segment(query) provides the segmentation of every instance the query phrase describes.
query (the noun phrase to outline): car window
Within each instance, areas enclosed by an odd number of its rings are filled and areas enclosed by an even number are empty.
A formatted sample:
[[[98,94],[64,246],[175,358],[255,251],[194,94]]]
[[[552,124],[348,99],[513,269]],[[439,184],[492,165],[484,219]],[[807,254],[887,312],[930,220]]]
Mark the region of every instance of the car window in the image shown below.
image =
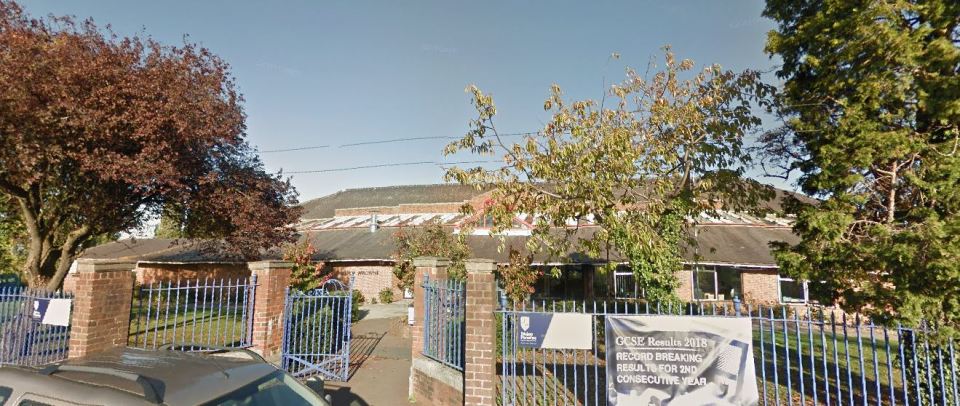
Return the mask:
[[[279,371],[206,404],[212,406],[282,405],[311,405],[326,406],[325,402],[315,393],[289,376]]]
[[[46,403],[42,403],[37,401],[31,400],[24,400],[19,403],[19,406],[53,406]]]
[[[0,406],[3,406],[10,397],[12,393],[12,388],[1,386],[0,387]]]

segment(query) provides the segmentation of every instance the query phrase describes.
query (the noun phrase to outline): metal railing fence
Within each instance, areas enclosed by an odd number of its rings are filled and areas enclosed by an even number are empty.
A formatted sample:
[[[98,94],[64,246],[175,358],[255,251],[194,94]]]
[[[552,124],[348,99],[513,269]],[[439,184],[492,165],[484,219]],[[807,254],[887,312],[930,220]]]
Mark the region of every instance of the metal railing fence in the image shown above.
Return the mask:
[[[462,371],[464,366],[466,286],[465,282],[453,280],[438,280],[432,281],[425,277],[422,285],[424,294],[422,299],[424,304],[423,339],[423,345],[422,354],[441,363]]]
[[[729,303],[706,303],[665,306],[639,302],[563,301],[536,301],[517,307],[504,307],[497,312],[497,405],[604,405],[607,399],[604,324],[606,315],[679,315],[751,318],[753,332],[753,349],[761,405],[960,405],[960,382],[956,373],[960,365],[953,340],[939,340],[924,327],[882,326],[821,307],[791,307],[787,306],[759,307]],[[527,312],[557,313],[568,312],[590,314],[593,319],[593,345],[591,350],[560,350],[520,348],[515,334],[520,314]]]
[[[247,347],[251,345],[252,336],[253,307],[255,298],[256,274],[248,278],[226,279],[183,280],[153,283],[135,288],[132,300],[128,341],[130,347],[155,349],[166,344],[180,344],[181,349],[196,350],[204,346]]]
[[[53,299],[71,299],[72,295],[63,293],[32,290],[20,287],[0,288],[0,365],[9,364],[27,366],[37,366],[66,359],[68,354],[70,327],[66,326],[46,324],[41,320],[42,315],[39,310],[41,302]]]
[[[307,292],[302,292],[288,289],[285,301],[283,336],[281,360],[281,368],[299,378],[318,375],[327,380],[347,381],[350,373],[350,350],[352,337],[351,330],[353,299],[352,282],[347,286],[337,280],[333,279],[324,284],[322,288]]]

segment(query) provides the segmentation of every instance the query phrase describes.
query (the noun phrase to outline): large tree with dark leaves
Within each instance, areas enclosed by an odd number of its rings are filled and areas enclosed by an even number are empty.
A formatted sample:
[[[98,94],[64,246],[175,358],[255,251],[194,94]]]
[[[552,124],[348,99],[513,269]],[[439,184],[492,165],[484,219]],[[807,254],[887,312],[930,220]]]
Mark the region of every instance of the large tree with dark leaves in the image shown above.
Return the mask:
[[[799,184],[805,192],[822,200],[818,205],[794,204],[789,209],[798,216],[794,229],[803,240],[796,247],[780,246],[777,255],[784,272],[809,280],[826,282],[810,284],[811,290],[822,300],[839,302],[848,309],[870,313],[876,317],[909,320],[928,319],[949,333],[960,326],[960,27],[960,2],[953,0],[908,1],[904,0],[768,0],[764,15],[775,20],[779,26],[768,35],[767,50],[784,61],[777,75],[785,81],[781,110],[787,126],[766,136],[767,147],[785,171],[799,171]]]
[[[14,2],[0,1],[0,191],[14,202],[14,215],[22,222],[30,243],[23,271],[32,286],[54,289],[60,285],[74,257],[96,236],[142,227],[145,221],[157,216],[162,207],[182,214],[184,234],[194,237],[225,239],[234,255],[254,258],[263,249],[289,239],[293,231],[286,227],[297,219],[296,194],[288,182],[268,173],[245,140],[245,116],[227,64],[207,50],[188,43],[178,47],[164,46],[150,39],[120,37],[87,21],[78,22],[71,18],[32,19]]]

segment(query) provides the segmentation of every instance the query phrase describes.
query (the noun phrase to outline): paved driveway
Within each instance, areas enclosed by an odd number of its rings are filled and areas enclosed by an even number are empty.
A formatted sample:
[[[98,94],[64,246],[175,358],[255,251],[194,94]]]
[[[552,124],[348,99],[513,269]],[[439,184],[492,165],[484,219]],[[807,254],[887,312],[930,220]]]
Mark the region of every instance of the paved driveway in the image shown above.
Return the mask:
[[[408,404],[408,381],[411,362],[411,341],[406,319],[408,301],[385,305],[369,305],[362,308],[362,318],[352,326],[351,357],[351,370],[348,382],[330,382],[326,384],[327,393],[332,394],[334,406],[349,405],[353,406],[372,405],[401,405]]]

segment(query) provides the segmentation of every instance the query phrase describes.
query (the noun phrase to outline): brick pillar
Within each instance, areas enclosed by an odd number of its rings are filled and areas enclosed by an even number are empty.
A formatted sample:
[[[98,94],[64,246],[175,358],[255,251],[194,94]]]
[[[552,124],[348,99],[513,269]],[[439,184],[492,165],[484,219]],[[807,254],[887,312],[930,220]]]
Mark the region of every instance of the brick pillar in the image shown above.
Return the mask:
[[[70,283],[64,286],[65,291],[74,293],[69,344],[69,358],[75,358],[120,347],[125,347],[127,343],[134,276],[132,270],[137,266],[135,262],[126,261],[79,259],[76,273],[72,275]]]
[[[495,312],[497,299],[496,292],[496,281],[493,271],[497,270],[494,260],[473,259],[466,262],[467,277],[466,312],[466,344],[464,374],[464,404],[471,405],[493,406],[495,402],[496,356],[496,342]]]
[[[257,282],[253,310],[252,349],[268,359],[278,354],[282,346],[283,322],[283,313],[286,299],[285,294],[290,282],[292,263],[283,261],[257,261],[248,264],[252,276],[256,276]]]
[[[432,257],[418,257],[413,260],[414,271],[415,273],[413,287],[414,323],[410,326],[411,336],[411,360],[419,357],[423,347],[423,328],[424,313],[423,290],[422,284],[426,275],[433,279],[446,274],[446,268],[450,265],[447,259]],[[413,367],[411,365],[410,385],[408,391],[408,395],[414,397]]]

